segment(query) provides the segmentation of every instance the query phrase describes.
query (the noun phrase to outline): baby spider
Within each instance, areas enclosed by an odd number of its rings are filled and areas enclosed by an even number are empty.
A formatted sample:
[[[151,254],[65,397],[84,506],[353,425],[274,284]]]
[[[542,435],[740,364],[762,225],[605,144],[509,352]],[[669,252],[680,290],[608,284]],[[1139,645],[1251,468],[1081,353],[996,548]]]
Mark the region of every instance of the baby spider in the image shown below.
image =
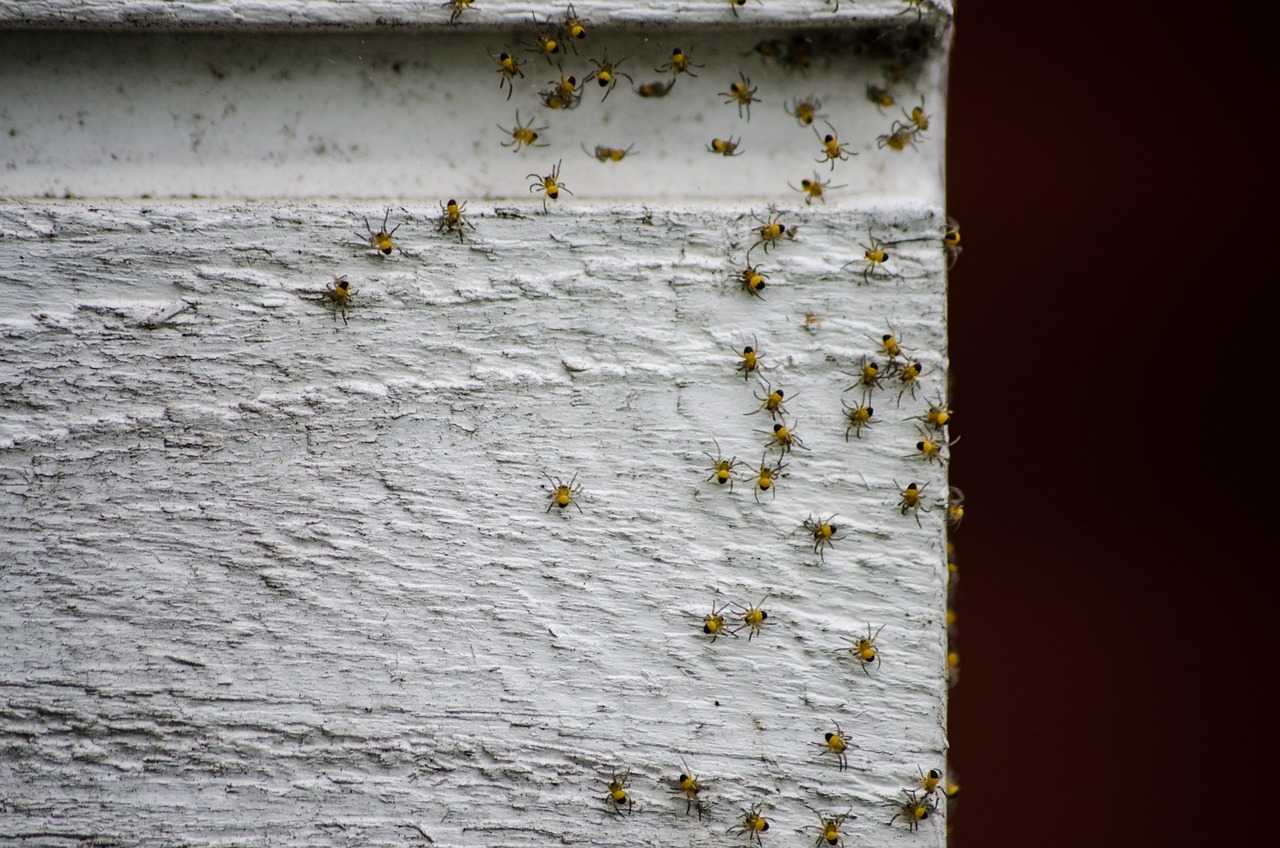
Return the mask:
[[[944,230],[943,241],[948,257],[948,269],[952,268],[957,261],[962,250],[960,243],[961,238],[959,224],[954,218],[948,217],[947,224]]]
[[[922,95],[919,107],[914,107],[909,114],[904,108],[902,111],[907,120],[903,125],[912,127],[912,134],[918,139],[923,138],[923,133],[929,129],[929,119],[924,110],[924,98]]]
[[[739,605],[734,605],[735,612],[749,630],[749,641],[758,633],[768,618],[768,613],[762,607],[763,603],[769,596],[768,592],[756,605],[744,607]]]
[[[919,511],[929,512],[931,511],[925,504],[922,498],[924,491],[929,484],[927,483],[920,487],[914,482],[903,488],[894,480],[900,491],[900,499],[898,505],[901,515],[906,515],[909,510],[913,511],[918,526],[922,526],[919,517]]]
[[[666,96],[674,86],[675,82],[674,77],[670,80],[665,82],[661,80],[642,84],[635,89],[636,93],[645,98],[658,98]]]
[[[501,75],[500,88],[505,86],[508,90],[507,100],[510,100],[514,89],[513,81],[516,76],[525,77],[519,66],[519,60],[509,52],[503,52],[495,56],[490,51],[489,55],[498,63],[497,72]]]
[[[737,150],[741,140],[734,140],[732,136],[728,139],[713,138],[707,147],[707,151],[729,157],[742,154]]]
[[[788,428],[784,421],[773,425],[772,434],[765,447],[778,447],[783,457],[795,447],[808,450],[801,439],[794,433],[794,427]]]
[[[733,472],[734,468],[744,464],[740,462],[735,457],[724,461],[718,441],[713,439],[718,451],[714,457],[708,452],[702,452],[714,462],[711,468],[712,474],[707,478],[707,482],[715,481],[721,485],[728,483],[731,493],[733,488]]]
[[[861,438],[861,428],[871,426],[871,419],[875,411],[871,406],[860,403],[850,406],[842,401],[847,427],[845,435],[846,443],[849,439],[849,434],[852,430],[858,438]]]
[[[915,129],[911,126],[894,121],[888,134],[877,135],[877,148],[887,147],[896,151],[903,151],[908,144],[914,147],[916,143]]]
[[[927,795],[933,795],[936,791],[942,775],[939,769],[932,769],[926,774],[918,765],[917,767],[920,777],[917,787]]]
[[[606,89],[602,102],[607,98],[614,88],[619,77],[625,78],[634,85],[634,80],[627,74],[618,71],[617,68],[626,58],[613,62],[608,61],[607,50],[601,61],[589,60],[597,67],[589,78],[596,80],[599,86]]]
[[[558,111],[572,109],[577,107],[581,101],[581,97],[566,97],[553,90],[539,92],[539,96],[543,105],[550,109]]]
[[[814,844],[816,848],[820,848],[825,839],[828,846],[838,846],[842,844],[842,836],[840,832],[840,828],[846,820],[858,818],[848,812],[847,813],[827,818],[817,813],[820,822],[819,829],[819,834]]]
[[[773,389],[769,381],[762,378],[764,384],[765,394],[761,395],[753,392],[753,396],[762,403],[760,407],[744,415],[755,414],[762,411],[769,411],[771,418],[782,418],[786,411],[785,406],[784,393],[782,389]]]
[[[881,631],[886,625],[882,625],[873,632],[869,623],[866,637],[845,638],[851,643],[847,650],[851,651],[858,660],[864,672],[869,674],[866,669],[868,665],[874,663],[878,668],[880,664],[880,656],[875,641]]]
[[[849,737],[844,733],[837,721],[834,732],[829,731],[824,734],[824,742],[819,744],[822,749],[821,754],[832,754],[837,759],[839,771],[845,771],[848,766],[846,750],[850,746]]]
[[[810,533],[814,542],[814,552],[819,553],[820,559],[825,562],[824,552],[826,547],[833,546],[834,542],[843,538],[839,533],[839,527],[831,523],[835,516],[834,514],[827,519],[811,516],[802,523],[802,528]]]
[[[744,269],[738,272],[734,278],[746,292],[757,298],[764,299],[760,293],[767,283],[767,276],[756,266],[749,265]]]
[[[883,388],[880,382],[880,367],[875,361],[864,355],[860,358],[857,371],[849,375],[855,377],[857,381],[845,390],[847,392],[861,385],[864,401],[868,399],[874,388]]]
[[[324,294],[324,299],[333,306],[334,320],[336,322],[337,315],[341,312],[344,322],[344,326],[348,324],[346,315],[346,311],[350,297],[357,293],[350,289],[346,274],[335,279]]]
[[[964,508],[965,498],[963,493],[959,488],[952,486],[949,491],[947,522],[949,527],[954,530],[960,526],[964,516]]]
[[[823,149],[822,156],[815,160],[820,163],[829,162],[832,171],[836,160],[845,161],[857,153],[848,151],[838,140],[838,134],[830,123],[826,122],[830,132],[824,136],[814,128],[815,135],[819,137]]]
[[[439,5],[452,9],[449,21],[451,25],[455,25],[458,19],[464,11],[472,6],[474,0],[447,0]]]
[[[560,108],[574,108],[580,99],[580,88],[574,75],[566,75],[557,80],[552,80],[547,83],[552,87],[546,92],[542,92],[544,99],[549,95],[553,95],[559,98],[565,105]]]
[[[686,800],[686,815],[688,815],[693,806],[696,804],[699,820],[702,818],[702,805],[699,795],[703,788],[700,781],[688,766],[682,756],[681,760],[685,770],[677,778],[677,790],[683,793]]]
[[[928,411],[923,415],[912,417],[906,420],[918,420],[924,422],[925,426],[937,431],[945,429],[949,424],[953,413],[949,406],[940,398],[935,402],[931,402]]]
[[[582,488],[575,485],[578,474],[576,473],[568,484],[564,484],[560,478],[552,478],[543,471],[543,476],[551,483],[553,491],[549,496],[549,502],[546,510],[548,514],[554,506],[562,510],[571,504],[582,513],[578,500],[582,492]]]
[[[883,108],[891,107],[896,103],[893,97],[885,88],[869,83],[866,87],[866,95],[868,100],[875,104],[878,110],[883,115]]]
[[[762,102],[754,96],[757,89],[750,86],[750,80],[740,71],[740,82],[734,82],[730,84],[728,91],[719,93],[719,96],[726,97],[725,104],[737,103],[739,118],[743,117],[744,107],[747,120],[750,121],[750,104],[754,102]]]
[[[780,458],[776,464],[771,466],[766,463],[766,454],[764,454],[756,475],[754,496],[757,503],[759,503],[759,491],[771,491],[776,500],[776,478],[783,476],[782,471],[786,466]]]
[[[742,823],[727,829],[727,833],[746,836],[749,841],[753,841],[758,844],[762,844],[761,833],[769,829],[769,823],[760,812],[764,802],[760,802],[743,811]]]
[[[787,113],[796,118],[802,126],[811,126],[816,118],[823,118],[827,116],[818,112],[821,107],[821,101],[813,95],[804,99],[797,101],[792,105],[789,101],[785,106]]]
[[[904,351],[911,350],[901,346],[900,341],[897,337],[897,332],[891,323],[888,326],[891,332],[878,337],[872,336],[873,341],[877,341],[881,348],[881,351],[888,357],[891,368],[896,358],[903,355]]]
[[[897,405],[900,406],[901,399],[903,394],[910,392],[911,398],[915,400],[915,392],[918,380],[924,369],[919,361],[911,361],[898,372],[897,377],[902,387],[898,397]]]
[[[675,75],[684,73],[696,78],[697,75],[692,72],[691,68],[701,68],[706,66],[692,62],[690,56],[679,47],[674,47],[671,52],[667,64],[655,67],[656,72],[669,72]]]
[[[544,214],[548,212],[547,199],[558,200],[561,190],[571,195],[574,194],[560,180],[560,170],[562,159],[553,168],[551,174],[544,176],[540,176],[535,173],[528,174],[526,178],[532,178],[536,181],[529,186],[531,192],[541,191],[544,195],[543,202]]]
[[[937,802],[929,796],[917,797],[916,790],[907,790],[903,789],[903,794],[907,796],[906,802],[896,801],[886,802],[886,806],[894,808],[896,812],[889,822],[891,826],[899,816],[904,817],[910,831],[915,831],[918,827],[920,822],[927,819],[929,815],[937,811]]]
[[[758,239],[748,250],[747,254],[748,262],[751,251],[760,246],[764,246],[764,253],[768,253],[770,247],[783,238],[794,239],[799,228],[794,226],[789,228],[784,226],[781,220],[781,214],[771,208],[768,213],[769,217],[766,219],[751,215],[760,225],[758,229]]]
[[[737,631],[728,627],[724,613],[731,605],[727,603],[717,607],[714,596],[710,614],[704,617],[702,629],[705,634],[711,635],[711,643],[715,642],[719,635],[726,633],[737,639]]]
[[[474,225],[467,221],[464,216],[467,204],[465,200],[460,204],[454,199],[450,199],[447,204],[440,203],[441,214],[437,220],[437,232],[457,232],[460,242],[464,241],[464,231],[468,228],[475,230]]]
[[[558,28],[549,19],[540,23],[534,15],[534,24],[544,28],[536,36],[534,41],[530,47],[529,52],[542,55],[551,63],[553,55],[561,53],[561,44],[558,38]]]
[[[747,0],[728,0],[731,9],[735,17],[738,17],[738,8],[746,5]],[[763,0],[758,0],[756,1],[762,4]]]
[[[584,152],[587,152],[601,162],[619,162],[632,151],[634,144],[633,144],[624,149],[614,148],[601,145],[596,146],[593,154],[587,151],[585,145],[583,146]]]
[[[758,353],[758,343],[753,335],[753,345],[749,345],[744,347],[739,355],[741,361],[739,363],[736,370],[741,370],[744,374],[744,380],[748,380],[751,374],[757,372],[761,367],[760,358],[761,354]]]
[[[367,231],[367,235],[356,234],[372,248],[384,256],[388,256],[396,249],[392,237],[402,224],[398,224],[388,232],[387,225],[390,211],[389,207],[384,214],[384,219],[379,230],[375,233],[370,226],[366,217],[361,216]],[[401,254],[405,252],[400,249]]]
[[[869,276],[874,275],[877,269],[883,268],[884,263],[891,257],[885,249],[886,245],[869,233],[869,244],[860,244],[859,246],[864,248],[864,259],[854,260],[841,266],[842,270],[850,265],[860,263],[864,265],[862,276],[864,284],[869,283]],[[897,276],[886,270],[885,273],[891,276]]]
[[[567,42],[571,48],[573,48],[576,55],[576,47],[573,42],[576,40],[581,40],[585,38],[587,34],[583,21],[577,15],[573,5],[570,4],[561,26],[561,32],[568,39]]]
[[[520,151],[523,147],[547,147],[549,143],[538,144],[539,132],[548,129],[547,125],[540,128],[521,124],[517,109],[514,128],[509,130],[498,125],[501,131],[511,136],[511,141],[499,143],[504,147],[511,147],[513,153]]]
[[[932,439],[925,430],[918,426],[916,427],[922,439],[916,443],[916,453],[908,455],[904,458],[920,457],[931,463],[936,461],[945,467],[948,461],[948,457],[943,455],[943,451],[948,449],[958,441],[959,437],[950,441]]]
[[[849,184],[831,185],[831,181],[821,181],[817,173],[815,171],[813,179],[802,179],[799,188],[788,183],[789,187],[805,194],[805,205],[810,205],[813,199],[819,199],[825,204],[825,190],[829,188],[835,189],[844,188]]]
[[[608,785],[608,792],[605,798],[616,814],[623,814],[622,808],[625,804],[627,814],[632,811],[632,800],[626,790],[629,784],[629,768],[620,777],[614,770]]]

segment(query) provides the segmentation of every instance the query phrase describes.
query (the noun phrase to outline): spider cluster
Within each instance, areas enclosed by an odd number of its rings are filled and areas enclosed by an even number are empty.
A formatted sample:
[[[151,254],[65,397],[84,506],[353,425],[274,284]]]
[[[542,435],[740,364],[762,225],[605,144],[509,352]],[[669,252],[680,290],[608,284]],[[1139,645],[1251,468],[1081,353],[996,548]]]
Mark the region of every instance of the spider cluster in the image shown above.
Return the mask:
[[[814,160],[796,186],[788,184],[808,206],[827,203],[828,195],[850,185],[836,182],[834,171],[862,153],[876,154],[849,115],[837,115],[843,134],[830,119],[840,98],[810,94],[783,101],[769,86],[772,77],[734,67],[711,70],[694,60],[698,45],[665,46],[652,65],[636,54],[612,57],[603,49],[574,66],[580,50],[591,50],[588,25],[570,4],[562,15],[533,20],[527,36],[490,53],[490,73],[498,77],[498,96],[511,100],[537,79],[552,77],[536,89],[537,114],[529,118],[528,103],[515,110],[511,125],[498,124],[498,145],[518,157],[554,145],[557,125],[587,104],[604,104],[624,81],[620,95],[654,100],[685,96],[700,72],[721,80],[719,115],[746,133],[755,106],[757,127],[781,106],[799,139],[812,132],[816,141],[796,146]],[[800,420],[792,412],[806,402],[772,369],[755,336],[734,351],[733,364],[754,398],[744,415],[758,427],[759,463],[726,457],[714,437],[704,481],[734,491],[735,482],[750,485],[754,501],[764,507],[762,493],[773,501],[791,463],[812,452],[800,435]],[[842,37],[818,32],[758,42],[747,55],[799,75],[842,54],[857,54],[884,63],[884,82],[867,84],[865,110],[882,113],[899,105],[894,92],[908,86],[909,66],[930,41],[916,25],[923,19],[922,0],[904,0],[918,23]],[[897,408],[933,377],[891,324],[887,331],[870,337],[874,345],[857,360],[850,385],[841,393],[843,435],[851,450],[874,448],[873,426],[881,422],[872,403],[896,392]],[[728,278],[736,296],[752,310],[773,306],[770,279],[781,272],[765,265],[796,249],[800,228],[795,215],[770,204],[761,216],[752,211],[745,261]],[[773,593],[767,592],[755,603],[720,602],[717,594],[698,624],[708,643],[747,632],[748,643],[777,622],[764,607]],[[941,472],[950,460],[952,410],[941,394],[911,418],[920,438],[909,455],[921,470]],[[898,242],[883,240],[868,230],[859,257],[840,269],[853,269],[851,282],[865,285],[902,276]],[[835,561],[852,549],[849,524],[834,512],[810,514],[798,527],[822,564],[830,551]],[[912,831],[938,810],[941,773],[933,768],[894,802],[893,826],[901,817]],[[929,141],[930,120],[923,98],[874,141],[893,154]],[[591,507],[576,472],[566,479],[541,471],[546,482],[543,512],[567,517]],[[362,216],[365,232],[355,232],[365,252],[380,261],[408,255],[400,244],[402,222],[392,222],[390,208],[376,229]],[[629,767],[600,775],[600,798],[608,812],[629,817],[636,804],[631,785],[638,778]],[[553,203],[573,194],[562,176],[564,157],[528,173],[529,191],[548,214]],[[868,625],[839,649],[866,675],[879,674],[881,659],[879,638],[886,625]],[[682,759],[683,771],[668,780],[670,789],[686,802],[685,813],[703,818],[707,785]],[[746,806],[726,832],[762,846],[770,825],[764,800]],[[834,721],[815,744],[836,772],[848,771],[853,739]],[[476,228],[467,215],[467,201],[441,201],[436,233],[463,242]],[[843,813],[819,813],[810,833],[817,845],[841,846],[849,824],[858,818],[850,809]],[[929,513],[928,482],[896,483],[898,511],[922,526],[920,512]],[[609,170],[638,155],[634,144],[614,141],[581,146],[584,154]],[[342,275],[320,297],[344,323],[357,292]],[[748,151],[738,130],[696,143],[714,156],[735,159]],[[953,265],[960,252],[959,225],[949,218],[945,230],[932,236]],[[449,23],[466,23],[482,5],[470,0],[448,0]],[[947,527],[957,529],[964,515],[964,495],[953,487],[947,505]],[[749,14],[746,0],[725,0],[732,15]],[[636,82],[641,67],[651,67],[662,79]],[[815,442],[830,430],[809,421]],[[839,0],[829,0],[833,15],[841,10]]]
[[[536,80],[541,60],[556,71],[543,85],[531,85],[535,102],[550,114],[571,112],[581,107],[590,90],[599,91],[601,104],[609,100],[622,82],[642,99],[670,98],[683,80],[697,80],[710,63],[697,61],[698,45],[665,43],[653,57],[637,56],[643,46],[613,55],[606,49],[593,50],[592,27],[569,3],[563,11],[542,17],[535,13],[505,45],[492,44],[487,51],[501,92],[510,101],[521,87]],[[919,0],[904,0],[907,21],[891,21],[846,33],[836,28],[822,27],[758,41],[743,53],[743,61],[753,57],[798,78],[837,61],[878,63],[885,80],[867,84],[867,98],[881,114],[898,103],[891,89],[916,86],[922,68],[938,42],[936,22],[926,21]],[[781,108],[798,127],[814,132],[816,161],[830,170],[873,147],[899,150],[925,142],[930,123],[923,99],[879,138],[868,132],[864,142],[855,139],[858,116],[844,113],[838,117],[848,136],[833,124],[818,92],[787,98],[774,91],[780,81],[774,73],[762,83],[741,63],[713,71],[724,82],[714,90],[722,103],[732,109],[742,127],[751,124],[753,108]],[[518,116],[513,126],[500,125],[500,144],[517,154],[551,145],[552,126],[539,116],[524,124]],[[822,177],[816,170],[787,185],[808,205],[821,201],[850,183]],[[563,155],[549,172],[533,172],[531,190],[540,195],[544,214],[562,194],[571,196],[558,172],[565,162]],[[636,154],[633,143],[616,139],[578,145],[597,162],[613,164]],[[720,158],[737,158],[747,151],[742,134],[731,132],[700,141],[699,147]],[[794,229],[769,220],[762,221],[758,245],[767,251],[781,239],[795,237]],[[484,7],[473,0],[445,0],[450,24],[464,23]],[[736,18],[749,0],[725,0],[726,9]],[[660,77],[637,80],[631,75],[649,67]],[[830,0],[832,15],[840,13],[840,0]],[[828,92],[830,102],[839,92]]]
[[[715,642],[719,636],[726,634],[738,639],[738,633],[744,629],[748,631],[748,642],[760,632],[768,620],[768,613],[763,606],[765,601],[770,597],[771,593],[766,593],[757,603],[748,605],[729,602],[717,605],[715,595],[710,610],[702,619],[702,633],[711,636],[710,642]]]

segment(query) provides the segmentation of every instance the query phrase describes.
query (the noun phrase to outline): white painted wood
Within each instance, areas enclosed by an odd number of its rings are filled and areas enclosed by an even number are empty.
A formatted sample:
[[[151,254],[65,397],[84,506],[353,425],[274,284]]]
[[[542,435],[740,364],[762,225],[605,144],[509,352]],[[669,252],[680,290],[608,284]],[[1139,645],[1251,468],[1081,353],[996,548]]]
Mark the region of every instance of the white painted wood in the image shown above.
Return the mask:
[[[23,845],[483,846],[740,844],[725,832],[757,800],[773,822],[765,846],[813,846],[818,812],[857,814],[844,828],[848,845],[941,845],[945,822],[927,821],[913,835],[885,804],[946,756],[944,469],[915,458],[916,417],[946,386],[945,260],[942,245],[947,5],[926,5],[923,29],[935,38],[894,93],[907,109],[924,96],[933,122],[918,150],[884,151],[874,143],[901,111],[879,112],[864,96],[884,64],[848,48],[872,24],[899,31],[915,19],[897,0],[747,4],[736,18],[726,2],[578,2],[592,45],[565,67],[581,76],[606,48],[640,84],[676,43],[708,66],[658,101],[620,89],[566,114],[533,110],[552,66],[532,57],[508,102],[487,54],[525,36],[532,13],[560,15],[566,5],[482,0],[453,28],[438,2],[0,2],[0,69],[9,93],[0,116],[0,642],[0,843]],[[760,504],[744,474],[731,492],[707,480],[715,447],[758,467],[772,425],[737,366],[743,344],[756,344],[804,445]],[[915,398],[886,382],[872,428],[846,441],[847,374],[891,326],[925,369]],[[799,75],[744,52],[799,25],[822,28],[844,47]],[[814,93],[857,157],[828,171],[813,133],[784,114],[783,103]],[[709,639],[700,626],[712,603],[753,603],[768,592],[769,623],[758,637]],[[548,147],[514,155],[497,145],[517,110],[545,125]],[[570,189],[546,216],[527,184],[560,159]],[[686,761],[706,783],[704,819],[688,815],[673,782]],[[719,96],[741,69],[761,89],[749,123]],[[631,770],[634,815],[615,817],[603,799],[611,769]],[[866,673],[844,647],[868,626],[881,627],[882,665]],[[465,199],[474,229],[462,240],[436,229],[439,200]],[[800,524],[832,513],[846,534],[820,560]],[[546,474],[580,482],[582,510],[548,511]],[[387,211],[400,249],[384,258],[356,236]],[[796,237],[746,255],[771,207]],[[872,236],[889,242],[888,271],[862,285],[863,249]],[[815,173],[844,186],[810,207],[789,186]],[[844,772],[819,744],[837,721],[854,742]],[[898,485],[927,482],[929,513],[902,515]],[[352,281],[352,306],[338,313],[321,293],[338,274]],[[580,148],[634,143],[639,155],[602,165]],[[732,279],[750,261],[770,276],[760,300]],[[710,138],[742,137],[744,155],[729,160],[705,153]]]
[[[719,197],[757,203],[795,203],[803,179],[831,180],[828,203],[917,202],[942,206],[946,112],[941,95],[946,58],[941,46],[931,47],[904,69],[905,80],[890,85],[899,105],[881,110],[866,97],[867,85],[884,85],[884,58],[859,55],[859,31],[817,34],[813,68],[802,74],[752,54],[754,44],[786,33],[756,30],[728,33],[683,29],[642,36],[630,29],[603,33],[559,67],[520,51],[533,30],[518,33],[330,35],[0,33],[0,77],[9,81],[9,97],[0,110],[0,196],[333,197],[438,201],[455,198],[527,198],[530,172],[544,174],[562,160],[564,179],[578,199],[628,198],[672,202]],[[676,46],[705,66],[660,99],[640,98],[634,87],[669,78],[655,71]],[[900,152],[877,141],[923,99],[931,119],[926,139]],[[570,111],[548,110],[538,96],[563,75],[573,74],[587,87],[581,105]],[[524,57],[524,74],[507,100],[492,56],[506,49]],[[587,77],[605,54],[632,76],[608,95]],[[832,170],[819,160],[828,121],[853,156]],[[503,146],[517,119],[540,128],[539,148],[514,151]],[[744,73],[757,91],[748,119],[722,94]],[[787,107],[812,96],[821,100],[823,118],[806,127],[787,114]],[[601,164],[589,152],[600,146],[635,149],[623,162]],[[739,155],[727,158],[707,151],[713,138],[739,141]]]
[[[303,28],[385,29],[395,27],[438,28],[449,26],[452,9],[438,0],[162,0],[0,0],[0,26],[94,29],[228,29]],[[914,5],[906,0],[752,0],[736,10],[729,0],[652,0],[640,4],[629,0],[582,0],[573,4],[580,17],[592,26],[698,24],[750,27],[810,22],[915,19]],[[456,21],[458,26],[483,27],[522,26],[533,17],[562,17],[569,3],[532,0],[478,0]],[[921,14],[935,20],[947,20],[955,5],[948,0],[925,0],[920,5]]]
[[[6,844],[375,845],[721,844],[742,807],[764,799],[773,822],[766,845],[812,846],[817,811],[856,813],[845,839],[859,845],[942,845],[943,821],[927,821],[911,835],[883,804],[945,755],[944,473],[914,458],[915,416],[943,386],[947,362],[941,212],[921,205],[786,213],[797,239],[751,257],[773,275],[760,301],[728,282],[755,233],[745,210],[712,205],[645,212],[633,205],[579,205],[573,214],[531,215],[527,200],[514,212],[474,203],[476,230],[465,244],[434,230],[431,206],[391,210],[405,254],[370,255],[351,232],[361,220],[342,204],[50,202],[0,206],[0,523],[0,840]],[[732,493],[708,481],[706,450],[758,461],[770,427],[735,364],[740,346],[755,340],[809,450],[795,450],[774,497],[757,504],[741,478]],[[891,321],[925,369],[918,398],[877,391],[875,427],[846,443],[840,403],[849,372]],[[699,627],[712,601],[751,603],[770,591],[768,626],[758,638],[708,640]],[[859,285],[857,240],[870,230],[884,240],[917,239],[891,249],[890,277]],[[798,527],[808,515],[835,513],[849,532],[820,562]],[[684,759],[706,782],[707,816],[700,824],[670,785]],[[583,512],[547,513],[543,474],[579,478]],[[635,815],[615,818],[602,800],[610,768],[631,769]],[[841,646],[869,624],[879,627],[883,664],[866,674]],[[898,511],[896,482],[927,482],[932,510],[916,522]],[[848,772],[820,753],[822,734],[838,721],[854,740]],[[338,273],[358,290],[344,321],[315,296]]]

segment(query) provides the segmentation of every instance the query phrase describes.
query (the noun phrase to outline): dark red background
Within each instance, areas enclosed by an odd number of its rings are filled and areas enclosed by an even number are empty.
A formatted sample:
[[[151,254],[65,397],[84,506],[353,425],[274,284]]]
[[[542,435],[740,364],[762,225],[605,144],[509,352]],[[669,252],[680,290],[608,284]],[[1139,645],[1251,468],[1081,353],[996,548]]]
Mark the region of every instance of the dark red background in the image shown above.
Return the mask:
[[[951,278],[950,305],[956,435],[952,479],[968,496],[966,521],[958,533],[961,678],[950,703],[951,760],[964,787],[952,819],[954,846],[1220,845],[1271,841],[1275,785],[1276,610],[1269,568],[1277,559],[1274,539],[1260,539],[1278,505],[1269,475],[1277,433],[1269,354],[1275,340],[1274,249],[1266,232],[1276,206],[1275,46],[1257,4],[962,2],[958,11],[949,96],[948,183],[951,213],[962,222],[964,253]]]

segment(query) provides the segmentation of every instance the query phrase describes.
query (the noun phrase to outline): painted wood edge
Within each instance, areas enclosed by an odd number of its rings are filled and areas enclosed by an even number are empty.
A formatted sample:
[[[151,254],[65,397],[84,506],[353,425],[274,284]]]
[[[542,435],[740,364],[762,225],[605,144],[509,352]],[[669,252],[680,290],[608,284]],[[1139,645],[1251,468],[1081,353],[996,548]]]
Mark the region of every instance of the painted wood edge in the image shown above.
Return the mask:
[[[147,0],[115,3],[111,0],[0,0],[0,27],[11,29],[59,29],[125,31],[207,30],[212,31],[270,30],[302,31],[411,29],[446,32],[464,27],[499,28],[528,25],[533,18],[562,21],[570,4],[506,0],[480,0],[462,10],[452,23],[452,4],[434,0],[217,0],[206,2]],[[585,24],[603,27],[707,26],[749,28],[768,26],[854,27],[924,22],[937,31],[945,30],[954,14],[953,0],[796,0],[789,2],[751,0],[737,12],[728,0],[659,0],[641,5],[627,0],[582,0],[573,4],[577,15]]]

